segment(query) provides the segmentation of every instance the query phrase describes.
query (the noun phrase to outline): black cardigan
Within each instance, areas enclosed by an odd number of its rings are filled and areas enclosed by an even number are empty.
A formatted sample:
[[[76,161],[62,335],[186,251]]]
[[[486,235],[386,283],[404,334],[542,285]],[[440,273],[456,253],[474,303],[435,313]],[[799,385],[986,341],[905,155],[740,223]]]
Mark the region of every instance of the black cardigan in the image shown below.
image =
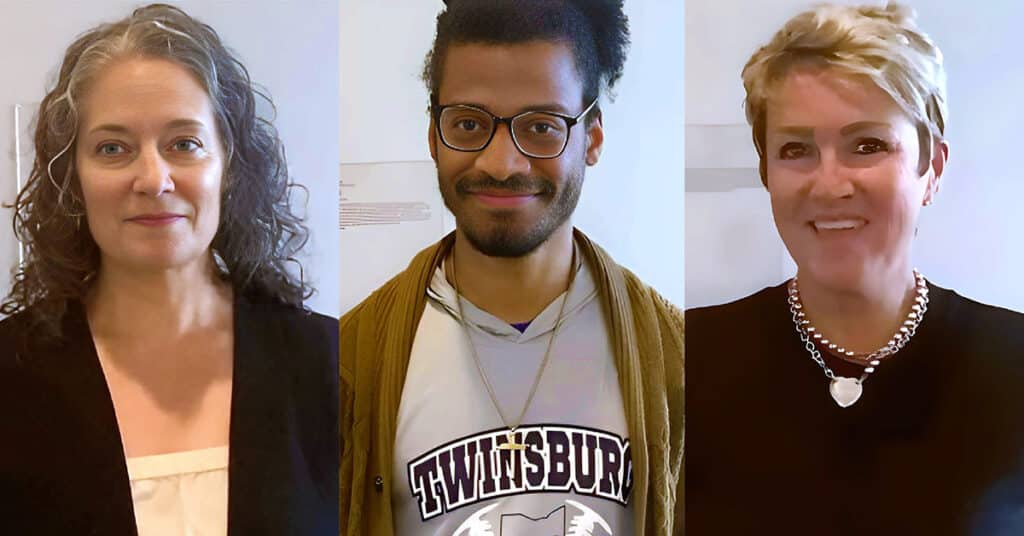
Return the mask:
[[[287,307],[238,299],[234,308],[234,356],[229,449],[228,534],[233,535],[337,535],[338,531],[338,332],[336,319]],[[64,319],[62,343],[33,340],[21,347],[27,316],[22,314],[0,321],[0,534],[133,535],[136,531],[129,481],[114,410],[81,304],[72,303]]]
[[[828,393],[828,382],[799,339],[789,313],[784,284],[730,304],[687,311],[686,440],[686,523],[688,536],[766,534],[809,535],[1024,535],[1024,315],[973,301],[931,284],[929,309],[916,334],[902,351],[883,362],[865,383],[860,401],[848,408],[839,408]]]

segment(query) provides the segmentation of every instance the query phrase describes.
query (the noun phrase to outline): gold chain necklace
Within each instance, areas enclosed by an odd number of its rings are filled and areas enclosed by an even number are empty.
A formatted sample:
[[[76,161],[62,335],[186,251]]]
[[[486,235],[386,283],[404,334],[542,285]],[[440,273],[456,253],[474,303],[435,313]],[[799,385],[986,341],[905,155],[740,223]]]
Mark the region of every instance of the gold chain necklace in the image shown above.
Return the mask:
[[[462,298],[459,288],[455,265],[455,248],[452,249],[451,260],[452,279],[455,292],[460,322],[462,326],[479,374],[485,386],[493,406],[507,429],[505,442],[496,446],[500,450],[525,450],[526,444],[516,441],[515,434],[534,398],[541,378],[549,360],[554,341],[561,326],[564,309],[575,279],[576,269],[576,248],[574,243],[570,272],[569,284],[564,294],[544,356],[536,374],[527,399],[517,418],[511,422],[506,417],[500,406],[493,388],[485,372],[474,344],[471,335],[462,307]]]

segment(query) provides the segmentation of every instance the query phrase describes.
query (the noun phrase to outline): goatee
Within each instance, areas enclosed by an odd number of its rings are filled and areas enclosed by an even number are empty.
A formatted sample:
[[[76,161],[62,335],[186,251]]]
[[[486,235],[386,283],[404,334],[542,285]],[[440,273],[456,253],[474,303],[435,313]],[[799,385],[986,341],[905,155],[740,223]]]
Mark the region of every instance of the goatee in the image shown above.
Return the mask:
[[[498,180],[490,176],[463,177],[459,179],[451,190],[442,187],[441,192],[446,206],[455,216],[459,228],[473,247],[485,255],[493,257],[513,258],[522,257],[534,251],[570,218],[576,207],[580,197],[583,179],[583,168],[574,171],[566,177],[560,190],[547,178],[516,175],[504,180]],[[521,217],[515,210],[493,211],[483,216],[491,221],[476,221],[463,211],[466,207],[468,197],[479,191],[498,191],[535,195],[548,201],[539,218],[528,224],[525,230],[520,229],[521,225],[516,225],[516,219]]]

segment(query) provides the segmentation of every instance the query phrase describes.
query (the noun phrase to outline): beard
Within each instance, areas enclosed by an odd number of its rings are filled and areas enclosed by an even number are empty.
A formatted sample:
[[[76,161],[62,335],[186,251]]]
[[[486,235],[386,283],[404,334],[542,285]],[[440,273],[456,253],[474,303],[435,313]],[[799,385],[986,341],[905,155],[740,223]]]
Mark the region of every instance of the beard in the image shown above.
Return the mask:
[[[585,167],[579,166],[568,173],[560,189],[548,178],[516,175],[504,180],[497,180],[490,176],[465,176],[452,183],[439,177],[444,204],[455,216],[458,228],[474,248],[487,256],[510,258],[522,257],[534,251],[568,220],[576,208],[581,192]],[[467,202],[472,193],[481,190],[535,194],[543,204],[541,215],[533,220],[524,222],[522,213],[517,209],[480,211]]]

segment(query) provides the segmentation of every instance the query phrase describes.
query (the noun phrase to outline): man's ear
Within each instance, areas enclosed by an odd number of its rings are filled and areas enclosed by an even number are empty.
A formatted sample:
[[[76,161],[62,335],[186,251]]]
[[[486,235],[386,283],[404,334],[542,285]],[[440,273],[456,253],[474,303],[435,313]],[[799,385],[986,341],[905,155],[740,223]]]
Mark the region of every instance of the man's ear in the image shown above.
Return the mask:
[[[432,160],[437,164],[437,144],[435,123],[433,118],[431,118],[428,128],[428,143],[430,155]]]
[[[591,113],[595,114],[587,126],[587,135],[586,164],[590,166],[597,165],[602,151],[604,138],[602,121],[603,119],[600,108]]]

